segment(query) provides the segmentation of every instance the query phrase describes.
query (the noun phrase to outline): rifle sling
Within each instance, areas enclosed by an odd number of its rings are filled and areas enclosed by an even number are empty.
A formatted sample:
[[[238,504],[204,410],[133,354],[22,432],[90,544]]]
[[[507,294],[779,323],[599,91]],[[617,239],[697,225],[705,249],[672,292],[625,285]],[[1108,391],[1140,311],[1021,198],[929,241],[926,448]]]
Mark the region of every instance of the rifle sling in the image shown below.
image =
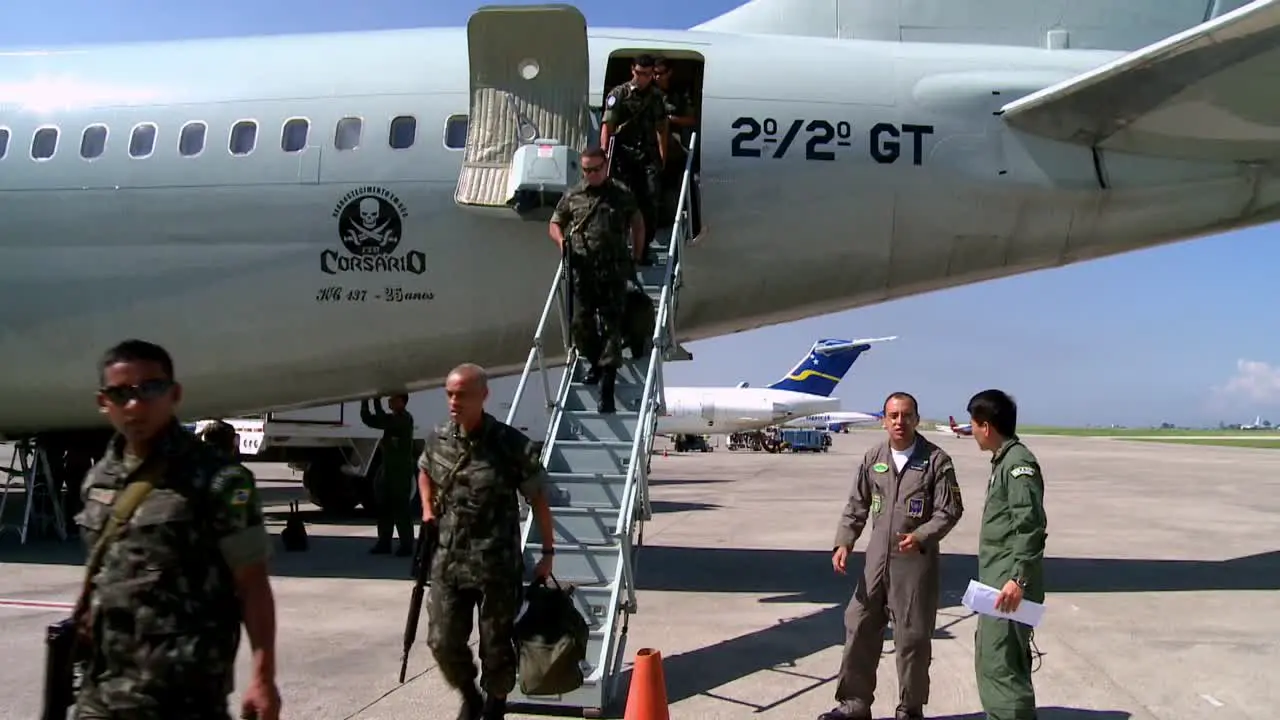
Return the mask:
[[[73,618],[78,625],[86,622],[90,596],[92,591],[94,577],[100,569],[107,550],[112,542],[116,540],[139,506],[153,489],[157,481],[163,477],[166,463],[162,458],[141,472],[123,489],[113,505],[111,514],[97,541],[92,548],[86,567],[86,572],[81,591],[73,611]]]

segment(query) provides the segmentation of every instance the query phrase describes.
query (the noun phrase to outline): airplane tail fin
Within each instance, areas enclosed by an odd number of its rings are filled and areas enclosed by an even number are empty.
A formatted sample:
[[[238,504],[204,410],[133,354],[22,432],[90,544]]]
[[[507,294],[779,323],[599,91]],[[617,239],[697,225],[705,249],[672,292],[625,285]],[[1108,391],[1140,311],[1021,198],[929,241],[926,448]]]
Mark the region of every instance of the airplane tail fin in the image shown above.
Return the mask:
[[[828,398],[859,356],[870,348],[871,344],[893,340],[894,337],[854,340],[824,339],[817,341],[803,359],[785,376],[767,387],[771,389],[799,392]]]
[[[950,427],[954,430],[958,427],[958,426],[953,416],[949,416]]]
[[[910,2],[868,2],[864,0],[751,0],[736,8],[690,29],[698,31],[762,34],[903,42],[963,43],[1127,51],[1134,50],[1244,6],[1249,0],[1014,0],[914,0]]]

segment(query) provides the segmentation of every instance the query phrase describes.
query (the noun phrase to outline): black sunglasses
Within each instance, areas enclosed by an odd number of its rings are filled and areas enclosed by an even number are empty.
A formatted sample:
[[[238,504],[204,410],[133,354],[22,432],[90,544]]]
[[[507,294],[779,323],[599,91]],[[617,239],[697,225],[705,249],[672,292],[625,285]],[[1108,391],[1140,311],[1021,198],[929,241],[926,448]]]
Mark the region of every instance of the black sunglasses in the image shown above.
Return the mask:
[[[173,381],[166,379],[151,379],[136,385],[115,385],[102,387],[99,392],[105,396],[110,402],[118,406],[123,406],[134,400],[146,402],[160,398],[173,387]]]

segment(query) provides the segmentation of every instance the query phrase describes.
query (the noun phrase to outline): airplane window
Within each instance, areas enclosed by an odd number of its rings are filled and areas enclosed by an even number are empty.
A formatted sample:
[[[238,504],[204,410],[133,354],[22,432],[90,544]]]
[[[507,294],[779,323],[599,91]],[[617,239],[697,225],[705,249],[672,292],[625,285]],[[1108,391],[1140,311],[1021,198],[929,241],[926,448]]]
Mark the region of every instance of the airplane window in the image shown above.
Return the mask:
[[[389,144],[393,149],[406,149],[412,146],[416,138],[416,118],[412,116],[399,116],[390,121]]]
[[[10,135],[10,131],[6,128],[0,128],[0,159],[6,158]]]
[[[86,128],[82,135],[82,140],[80,151],[82,158],[87,159],[93,159],[102,155],[105,149],[108,131],[107,127],[103,125],[94,125]]]
[[[446,148],[453,149],[462,149],[465,147],[468,125],[468,117],[465,115],[453,115],[448,118],[445,125],[445,131],[444,144]]]
[[[338,122],[335,134],[335,147],[340,150],[351,150],[359,146],[362,130],[362,119],[357,117],[345,117]]]
[[[286,152],[299,152],[306,146],[309,128],[309,121],[304,118],[292,118],[284,124],[282,135],[282,149]]]
[[[34,134],[31,149],[31,155],[33,159],[42,160],[51,158],[55,153],[58,140],[58,129],[46,127],[39,130]]]
[[[202,152],[205,141],[207,126],[201,122],[191,122],[184,126],[180,134],[179,147],[180,154],[188,157],[197,155]]]
[[[145,158],[153,153],[156,139],[157,131],[155,124],[145,123],[135,127],[131,135],[129,153],[132,158]]]
[[[233,127],[230,135],[229,146],[230,152],[234,155],[248,155],[256,145],[256,122],[245,120],[236,123]]]

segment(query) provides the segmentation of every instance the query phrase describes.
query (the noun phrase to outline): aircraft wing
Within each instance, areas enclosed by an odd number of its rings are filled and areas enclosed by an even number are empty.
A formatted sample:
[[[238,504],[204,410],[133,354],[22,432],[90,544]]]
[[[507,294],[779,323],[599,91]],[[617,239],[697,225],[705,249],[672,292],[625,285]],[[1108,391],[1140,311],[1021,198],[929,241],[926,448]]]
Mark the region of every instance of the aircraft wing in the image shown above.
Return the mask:
[[[1280,0],[1259,0],[1127,55],[1105,65],[1005,105],[1000,112],[1010,126],[1036,135],[1111,150],[1179,158],[1234,162],[1262,161],[1280,158],[1280,93],[1275,91],[1280,77]]]

